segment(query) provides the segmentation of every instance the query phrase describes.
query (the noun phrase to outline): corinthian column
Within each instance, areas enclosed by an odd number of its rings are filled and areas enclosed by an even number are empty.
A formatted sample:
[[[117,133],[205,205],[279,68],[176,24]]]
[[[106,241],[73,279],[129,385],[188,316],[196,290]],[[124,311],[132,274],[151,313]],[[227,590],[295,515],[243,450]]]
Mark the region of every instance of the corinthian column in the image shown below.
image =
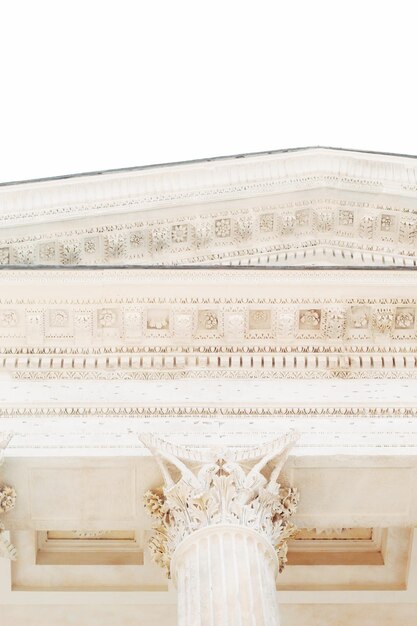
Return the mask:
[[[153,453],[160,466],[165,482],[163,488],[145,493],[145,505],[156,520],[150,546],[155,561],[165,568],[178,590],[178,626],[278,626],[279,622],[275,582],[277,573],[282,570],[286,562],[287,540],[296,530],[289,520],[298,502],[298,492],[292,487],[283,487],[278,483],[279,475],[297,435],[293,431],[277,440],[259,447],[213,449],[191,448],[176,446],[152,436],[144,436],[140,439]]]

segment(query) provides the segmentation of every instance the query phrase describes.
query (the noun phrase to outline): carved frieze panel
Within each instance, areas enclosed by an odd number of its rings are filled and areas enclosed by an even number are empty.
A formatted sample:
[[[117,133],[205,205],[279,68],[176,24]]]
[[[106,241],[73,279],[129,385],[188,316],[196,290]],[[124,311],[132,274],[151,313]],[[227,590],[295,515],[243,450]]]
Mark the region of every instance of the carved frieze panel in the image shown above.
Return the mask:
[[[285,338],[307,347],[307,351],[314,350],[316,340],[326,347],[332,342],[339,346],[350,347],[355,351],[354,343],[357,339],[359,349],[380,351],[382,344],[376,340],[379,335],[390,339],[390,350],[396,350],[417,338],[416,320],[417,300],[405,299],[385,299],[367,304],[348,304],[339,299],[324,302],[317,299],[301,302],[291,299],[259,301],[258,305],[247,304],[241,299],[221,298],[211,302],[193,301],[180,298],[164,304],[163,299],[149,304],[149,300],[137,298],[135,303],[115,299],[104,306],[99,302],[74,302],[62,300],[56,304],[35,306],[16,303],[0,309],[0,343],[6,351],[9,346],[7,338],[23,337],[19,347],[32,345],[33,348],[40,348],[51,340],[85,334],[89,340],[116,338],[124,343],[130,337],[146,337],[160,340],[159,345],[167,347],[171,338],[190,337],[193,341],[190,347],[197,347],[199,338],[218,340],[217,346],[228,346],[232,340],[265,350],[267,343],[256,344],[256,339]],[[272,351],[287,350],[284,343],[276,343]]]
[[[364,369],[384,370],[389,360],[406,375],[416,368],[416,331],[415,320],[417,306],[342,305],[344,303],[318,304],[316,300],[311,308],[305,308],[306,304],[277,304],[255,308],[238,303],[218,303],[212,308],[196,303],[149,306],[146,302],[124,305],[102,307],[85,303],[83,309],[66,303],[66,308],[22,309],[6,309],[3,317],[18,326],[0,328],[0,345],[4,358],[0,365],[7,368],[29,367],[36,376],[32,363],[49,365],[64,371],[63,355],[73,355],[73,368],[79,369],[75,362],[81,361],[82,369],[107,369],[108,355],[114,354],[120,367],[131,369],[133,376],[136,369],[178,369],[178,373],[203,367],[240,370],[242,374],[262,368],[263,374],[282,375],[288,367],[305,372],[326,369],[353,374]],[[87,361],[76,354],[94,355],[93,361]],[[158,360],[146,355],[159,354]],[[26,357],[20,360],[14,356],[19,354]],[[123,353],[130,355],[126,360]]]
[[[119,272],[125,283],[122,291],[116,279],[107,284],[106,271],[100,276],[93,270],[84,283],[85,272],[48,270],[42,273],[18,272],[3,275],[4,282],[0,304],[0,366],[23,376],[63,376],[102,375],[139,377],[143,375],[185,376],[193,372],[198,376],[212,375],[261,376],[362,376],[364,371],[373,376],[410,376],[416,371],[417,306],[414,272],[381,273],[370,272],[358,273],[318,272],[310,274],[298,269],[296,273],[263,271],[207,270],[202,274],[195,270],[151,270]],[[68,281],[68,289],[57,290],[52,283],[59,276]],[[31,281],[16,290],[19,278],[32,279],[37,286],[27,293]],[[98,289],[94,285],[102,279],[107,286]],[[272,279],[271,287],[265,288],[262,281]],[[152,283],[156,271],[162,283]],[[350,286],[345,288],[345,280],[353,275]],[[200,277],[209,282],[200,285]],[[368,283],[360,284],[366,275]]]

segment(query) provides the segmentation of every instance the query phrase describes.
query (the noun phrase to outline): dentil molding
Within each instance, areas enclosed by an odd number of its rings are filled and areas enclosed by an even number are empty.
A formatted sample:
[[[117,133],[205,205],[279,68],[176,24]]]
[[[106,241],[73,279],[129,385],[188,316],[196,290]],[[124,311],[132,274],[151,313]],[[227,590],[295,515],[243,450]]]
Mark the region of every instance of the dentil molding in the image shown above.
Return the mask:
[[[0,368],[21,379],[62,378],[152,378],[217,377],[340,377],[414,377],[417,371],[417,276],[413,270],[247,270],[233,269],[189,270],[157,269],[81,270],[3,270],[0,274]]]

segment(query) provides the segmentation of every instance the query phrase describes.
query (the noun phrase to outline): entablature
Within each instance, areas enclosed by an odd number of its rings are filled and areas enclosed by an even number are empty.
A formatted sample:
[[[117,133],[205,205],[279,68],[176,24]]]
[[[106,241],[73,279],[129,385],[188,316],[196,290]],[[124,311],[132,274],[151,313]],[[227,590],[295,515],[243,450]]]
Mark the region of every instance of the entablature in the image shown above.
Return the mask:
[[[20,378],[182,378],[186,377],[285,378],[365,378],[413,378],[417,371],[417,275],[413,270],[271,269],[216,268],[212,269],[52,269],[3,270],[0,275],[0,369]]]

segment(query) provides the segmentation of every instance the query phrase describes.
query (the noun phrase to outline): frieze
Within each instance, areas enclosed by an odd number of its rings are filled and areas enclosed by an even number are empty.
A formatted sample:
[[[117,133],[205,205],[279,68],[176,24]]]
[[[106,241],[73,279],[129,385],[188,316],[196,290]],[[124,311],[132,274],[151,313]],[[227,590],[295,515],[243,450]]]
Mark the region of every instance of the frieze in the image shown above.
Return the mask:
[[[175,303],[161,299],[149,299],[144,302],[124,301],[107,299],[101,302],[81,301],[55,300],[48,307],[34,301],[26,305],[3,299],[4,308],[0,308],[0,346],[3,353],[76,354],[87,348],[87,353],[114,352],[134,353],[157,352],[177,354],[204,353],[262,353],[301,352],[311,354],[323,352],[343,353],[349,361],[350,352],[374,352],[415,352],[417,335],[416,315],[417,307],[416,300],[411,298],[377,299],[348,299],[349,304],[339,299],[328,300],[284,299],[280,302],[270,299],[252,300],[249,305],[244,299],[229,300],[208,298],[193,302],[188,299]],[[71,350],[64,342],[70,342]]]
[[[256,270],[125,270],[8,270],[0,273],[2,296],[0,304],[0,367],[20,377],[114,377],[123,374],[132,378],[206,376],[217,371],[226,376],[297,377],[322,376],[343,378],[368,376],[409,377],[417,370],[417,321],[416,274],[409,270],[400,271]]]
[[[119,340],[124,338],[126,328],[139,337],[159,338],[168,340],[177,333],[190,335],[192,350],[200,348],[192,341],[204,338],[221,340],[220,345],[226,345],[224,319],[227,318],[227,326],[238,345],[243,342],[251,346],[251,340],[259,337],[276,338],[285,331],[291,333],[287,339],[313,339],[321,341],[327,347],[329,340],[350,341],[355,339],[368,341],[360,349],[374,344],[378,347],[378,338],[396,342],[412,341],[417,338],[416,316],[417,302],[416,298],[333,298],[329,299],[289,298],[276,299],[220,298],[162,298],[132,299],[103,298],[99,302],[92,299],[75,300],[63,299],[48,300],[48,307],[40,300],[14,300],[3,298],[0,304],[0,328],[0,345],[7,346],[7,337],[26,336],[34,329],[43,336],[53,329],[67,329],[69,336],[75,336],[77,327],[81,327],[91,335],[90,339],[100,331],[100,337],[105,337],[101,329],[116,329],[111,335]],[[161,341],[161,347],[168,343]],[[343,349],[349,349],[346,343]]]

